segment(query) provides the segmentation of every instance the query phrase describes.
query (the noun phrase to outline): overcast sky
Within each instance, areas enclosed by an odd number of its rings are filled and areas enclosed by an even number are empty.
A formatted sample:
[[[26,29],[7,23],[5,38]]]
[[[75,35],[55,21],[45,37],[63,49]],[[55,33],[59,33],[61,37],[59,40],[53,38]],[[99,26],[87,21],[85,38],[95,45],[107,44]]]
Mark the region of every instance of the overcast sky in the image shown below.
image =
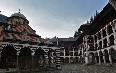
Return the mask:
[[[108,0],[0,0],[0,8],[1,14],[3,14],[9,17],[10,16],[14,13],[17,13],[20,8],[22,14],[24,14],[29,21],[30,22],[29,25],[35,30],[37,34],[44,38],[47,37],[51,38],[55,36],[62,38],[72,37],[74,34],[75,30],[78,30],[79,27],[94,15],[96,11],[96,9],[99,13],[108,2]]]

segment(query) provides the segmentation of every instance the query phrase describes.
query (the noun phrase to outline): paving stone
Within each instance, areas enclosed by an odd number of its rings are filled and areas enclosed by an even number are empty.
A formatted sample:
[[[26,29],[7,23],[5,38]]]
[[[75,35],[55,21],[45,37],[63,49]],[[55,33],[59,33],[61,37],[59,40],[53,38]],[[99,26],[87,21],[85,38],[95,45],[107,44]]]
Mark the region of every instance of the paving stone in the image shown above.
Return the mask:
[[[110,64],[108,65],[103,65],[105,64],[101,65],[103,64],[99,65],[95,64],[97,65],[90,65],[86,66],[88,65],[76,64],[66,64],[62,65],[62,70],[56,70],[48,71],[50,70],[44,71],[46,70],[34,72],[28,72],[31,73],[116,73],[116,65],[115,64],[111,65]]]

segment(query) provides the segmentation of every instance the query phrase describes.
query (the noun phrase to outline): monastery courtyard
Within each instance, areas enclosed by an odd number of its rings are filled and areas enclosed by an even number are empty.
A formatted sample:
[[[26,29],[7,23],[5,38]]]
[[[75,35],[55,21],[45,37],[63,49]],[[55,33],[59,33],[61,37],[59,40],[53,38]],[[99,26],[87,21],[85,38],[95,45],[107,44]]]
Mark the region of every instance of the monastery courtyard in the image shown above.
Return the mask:
[[[20,73],[116,73],[116,64],[103,64],[99,65],[101,64],[89,65],[75,64],[66,64],[62,65],[62,70],[56,70],[54,69],[50,70],[52,69],[48,70],[48,68],[44,69],[46,68],[39,68],[42,69],[38,71],[34,71],[32,72],[33,71],[29,71],[19,72]],[[8,73],[18,73],[16,72],[5,72]],[[6,73],[4,72],[0,72],[1,73]]]

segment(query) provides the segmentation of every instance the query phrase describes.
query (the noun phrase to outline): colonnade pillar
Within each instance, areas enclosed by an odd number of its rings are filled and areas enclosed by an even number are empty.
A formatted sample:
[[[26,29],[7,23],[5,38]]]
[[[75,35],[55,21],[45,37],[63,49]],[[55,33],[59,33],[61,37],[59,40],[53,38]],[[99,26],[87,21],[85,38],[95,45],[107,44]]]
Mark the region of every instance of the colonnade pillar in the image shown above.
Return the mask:
[[[103,59],[105,64],[106,63],[106,59],[104,54]]]
[[[101,65],[101,58],[100,54],[98,54],[99,58],[99,62]]]
[[[112,58],[110,53],[109,55],[109,60],[111,64],[112,62]]]
[[[16,68],[18,73],[19,73],[19,55],[20,51],[21,50],[17,49],[17,67]]]
[[[107,38],[106,36],[107,40],[107,46],[109,46],[110,40],[109,42],[108,32],[108,28],[107,30],[108,26],[106,26],[106,32]]]
[[[32,71],[34,68],[34,55],[35,53],[33,49],[31,54],[32,58]]]
[[[85,55],[85,63],[88,64],[89,63],[88,59],[89,60],[87,55],[86,57]]]

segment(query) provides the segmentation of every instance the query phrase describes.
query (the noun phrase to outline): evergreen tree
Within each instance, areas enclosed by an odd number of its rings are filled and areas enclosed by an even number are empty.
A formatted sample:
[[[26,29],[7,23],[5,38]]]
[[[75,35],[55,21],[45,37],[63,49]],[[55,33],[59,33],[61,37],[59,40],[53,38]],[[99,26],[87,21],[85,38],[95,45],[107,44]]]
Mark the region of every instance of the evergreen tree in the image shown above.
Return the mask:
[[[77,29],[74,34],[74,37],[78,37],[81,33],[81,31],[77,31]]]

